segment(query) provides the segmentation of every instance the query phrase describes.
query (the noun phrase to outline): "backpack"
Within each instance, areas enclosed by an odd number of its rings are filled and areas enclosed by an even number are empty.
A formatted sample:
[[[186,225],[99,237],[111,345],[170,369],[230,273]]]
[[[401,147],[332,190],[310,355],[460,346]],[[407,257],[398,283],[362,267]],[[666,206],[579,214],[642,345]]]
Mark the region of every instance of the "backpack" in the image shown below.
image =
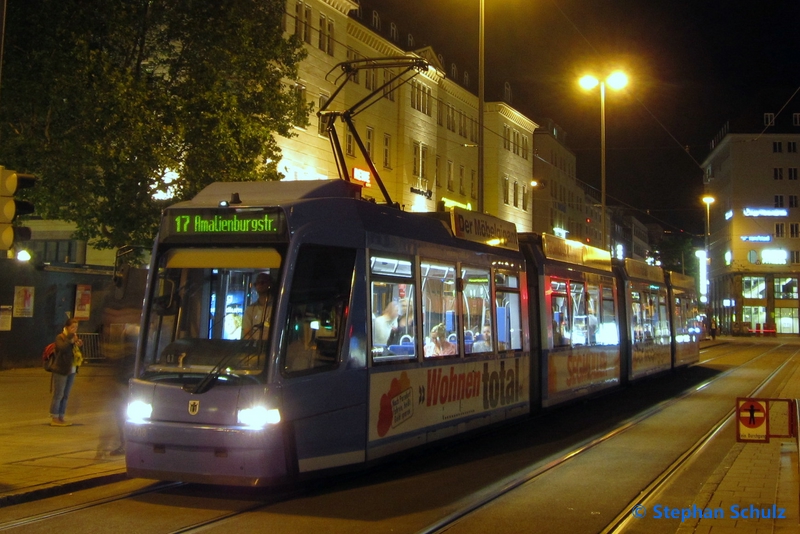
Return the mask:
[[[54,342],[47,345],[44,350],[42,354],[42,364],[45,371],[49,372],[53,372],[55,365],[56,356],[55,351],[56,346]]]

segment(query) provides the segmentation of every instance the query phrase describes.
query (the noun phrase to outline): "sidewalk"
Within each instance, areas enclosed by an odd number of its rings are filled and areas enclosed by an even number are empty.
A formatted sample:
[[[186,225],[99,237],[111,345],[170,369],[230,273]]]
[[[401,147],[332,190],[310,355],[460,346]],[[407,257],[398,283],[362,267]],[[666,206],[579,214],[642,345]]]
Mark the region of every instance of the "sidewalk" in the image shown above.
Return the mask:
[[[690,501],[699,508],[730,510],[733,505],[740,510],[747,509],[749,515],[753,506],[763,515],[762,509],[774,515],[774,510],[784,508],[785,518],[758,518],[690,519],[682,523],[677,530],[677,534],[731,534],[792,533],[800,532],[800,476],[798,472],[798,453],[796,438],[772,438],[768,444],[734,442],[729,453],[696,495]],[[795,399],[800,397],[800,368],[798,366],[775,398]],[[701,349],[738,339],[718,336],[716,341],[707,340],[701,343]],[[758,342],[762,340],[776,342],[775,338],[756,338],[745,338],[745,340]],[[775,415],[779,419],[785,419],[787,415]]]
[[[109,452],[119,446],[116,419],[116,410],[119,389],[114,380],[114,369],[101,363],[82,366],[74,383],[68,404],[66,419],[74,424],[68,427],[51,427],[49,414],[50,394],[50,375],[39,368],[0,371],[0,507],[68,492],[114,480],[126,478],[124,456],[110,456]]]

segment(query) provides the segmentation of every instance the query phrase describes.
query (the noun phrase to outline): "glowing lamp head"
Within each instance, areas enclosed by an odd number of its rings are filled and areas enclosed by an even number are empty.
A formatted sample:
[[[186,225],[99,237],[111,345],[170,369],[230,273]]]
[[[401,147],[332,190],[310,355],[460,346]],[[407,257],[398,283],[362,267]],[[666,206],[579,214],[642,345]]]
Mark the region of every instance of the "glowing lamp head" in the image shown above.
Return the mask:
[[[619,90],[623,88],[627,85],[628,81],[627,75],[621,71],[615,71],[608,76],[606,82],[611,89],[615,90]]]
[[[709,205],[715,202],[715,198],[711,196],[704,196],[703,198],[702,196],[702,201],[707,205]]]
[[[585,75],[579,79],[579,83],[582,88],[586,90],[590,90],[599,85],[599,80],[593,76],[589,75]]]

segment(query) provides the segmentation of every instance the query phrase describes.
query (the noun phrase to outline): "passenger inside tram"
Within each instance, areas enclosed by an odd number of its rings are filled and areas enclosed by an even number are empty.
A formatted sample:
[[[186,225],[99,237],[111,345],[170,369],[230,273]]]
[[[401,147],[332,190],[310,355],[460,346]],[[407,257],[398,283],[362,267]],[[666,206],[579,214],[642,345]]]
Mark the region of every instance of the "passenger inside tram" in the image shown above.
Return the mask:
[[[492,352],[492,342],[491,327],[487,325],[483,327],[481,334],[481,338],[473,343],[472,348],[472,353]]]
[[[373,343],[376,345],[386,345],[392,331],[397,328],[398,318],[400,315],[400,307],[399,303],[395,301],[391,301],[386,307],[381,315],[377,317],[373,320]]]
[[[447,340],[447,334],[445,326],[442,322],[433,327],[430,333],[430,341],[424,346],[424,357],[431,357],[457,354],[457,345]]]

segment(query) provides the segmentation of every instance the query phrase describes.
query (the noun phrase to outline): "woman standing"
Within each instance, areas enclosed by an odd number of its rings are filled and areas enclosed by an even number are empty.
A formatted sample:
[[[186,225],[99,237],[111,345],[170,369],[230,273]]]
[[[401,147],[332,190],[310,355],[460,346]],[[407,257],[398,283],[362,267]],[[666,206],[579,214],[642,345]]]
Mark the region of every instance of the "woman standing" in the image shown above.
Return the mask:
[[[82,356],[80,348],[83,344],[77,335],[78,321],[70,317],[66,322],[62,331],[55,339],[55,363],[52,374],[53,380],[53,395],[50,408],[51,426],[69,426],[73,423],[66,422],[64,418],[69,395],[78,368],[82,362]]]

